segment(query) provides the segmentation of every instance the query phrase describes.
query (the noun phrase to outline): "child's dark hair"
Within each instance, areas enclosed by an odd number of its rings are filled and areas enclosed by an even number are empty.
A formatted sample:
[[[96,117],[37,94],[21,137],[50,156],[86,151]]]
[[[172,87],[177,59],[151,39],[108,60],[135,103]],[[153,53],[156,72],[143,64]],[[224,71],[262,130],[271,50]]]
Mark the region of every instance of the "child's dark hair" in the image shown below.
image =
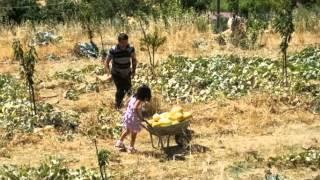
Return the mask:
[[[151,95],[151,90],[147,85],[144,85],[140,86],[137,90],[137,91],[135,95],[134,95],[138,100],[145,101],[150,101],[152,96]]]

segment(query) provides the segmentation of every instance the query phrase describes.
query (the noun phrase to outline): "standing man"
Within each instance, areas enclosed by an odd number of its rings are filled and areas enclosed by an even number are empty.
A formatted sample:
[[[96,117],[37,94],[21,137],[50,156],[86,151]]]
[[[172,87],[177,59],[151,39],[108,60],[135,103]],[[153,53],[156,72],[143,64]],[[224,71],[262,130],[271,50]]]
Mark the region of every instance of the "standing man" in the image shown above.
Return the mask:
[[[131,95],[131,86],[132,88],[131,80],[134,76],[136,71],[137,61],[135,52],[135,48],[129,44],[128,39],[128,35],[124,33],[120,33],[118,37],[118,44],[111,48],[105,62],[105,69],[106,73],[111,73],[112,78],[116,86],[117,91],[115,97],[116,108],[121,108],[123,99],[126,94]],[[110,63],[113,65],[110,71]],[[105,57],[102,58],[105,60]]]

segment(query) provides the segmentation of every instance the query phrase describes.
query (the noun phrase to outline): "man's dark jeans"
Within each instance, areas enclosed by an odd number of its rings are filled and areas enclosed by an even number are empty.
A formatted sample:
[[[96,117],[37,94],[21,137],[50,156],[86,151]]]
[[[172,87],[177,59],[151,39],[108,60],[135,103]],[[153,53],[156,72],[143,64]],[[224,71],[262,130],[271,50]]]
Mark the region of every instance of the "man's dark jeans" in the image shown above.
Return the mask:
[[[123,99],[126,94],[131,95],[131,90],[132,86],[131,81],[131,76],[125,77],[126,78],[119,76],[121,75],[113,74],[112,73],[112,78],[116,86],[117,91],[116,92],[115,99],[116,103],[116,107],[119,108],[121,107]]]

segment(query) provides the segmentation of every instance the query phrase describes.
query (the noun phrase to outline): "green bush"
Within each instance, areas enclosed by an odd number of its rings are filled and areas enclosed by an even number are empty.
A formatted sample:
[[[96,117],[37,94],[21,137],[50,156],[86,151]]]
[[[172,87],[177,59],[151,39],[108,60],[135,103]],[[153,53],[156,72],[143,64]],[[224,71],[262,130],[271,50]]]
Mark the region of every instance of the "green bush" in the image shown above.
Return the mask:
[[[229,18],[222,16],[220,18],[220,28],[218,31],[217,26],[217,20],[213,20],[212,23],[212,28],[213,32],[222,32],[228,29],[228,22]]]
[[[27,93],[23,92],[25,88],[22,82],[8,75],[0,75],[0,127],[5,129],[8,137],[10,137],[17,132],[32,132],[34,128],[48,126],[46,125],[51,125],[58,129],[62,131],[75,131],[79,124],[79,114],[72,111],[61,111],[53,107],[52,105],[44,103],[38,103],[37,106],[38,111],[37,115],[31,115],[30,110],[31,105],[28,99]]]
[[[279,61],[273,61],[270,59],[258,57],[219,56],[205,58],[191,59],[184,57],[177,57],[171,56],[167,61],[163,62],[157,73],[158,79],[153,80],[147,73],[147,65],[140,65],[134,84],[138,85],[146,82],[155,89],[161,92],[164,97],[169,101],[174,101],[179,100],[187,102],[192,102],[207,101],[215,98],[218,96],[236,97],[244,95],[256,90],[265,91],[276,93],[286,90],[281,87],[281,65]],[[320,87],[310,84],[311,80],[320,80],[320,65],[318,60],[320,57],[319,48],[309,48],[289,58],[289,75],[292,89],[304,93],[314,96],[320,95]]]
[[[196,18],[195,23],[195,25],[198,31],[201,32],[208,32],[209,28],[209,25],[208,18],[204,17],[200,16],[202,17]]]
[[[1,167],[0,168],[0,179],[20,180],[21,179],[53,179],[51,180],[57,179],[55,180],[62,179],[84,179],[99,180],[100,178],[99,173],[96,172],[92,170],[87,169],[84,167],[82,167],[78,169],[70,169],[65,166],[63,160],[61,159],[57,159],[51,158],[47,161],[42,163],[39,167],[22,166],[21,167],[10,165],[5,165]]]
[[[319,26],[320,18],[320,6],[319,6],[316,5],[311,8],[312,7],[302,7],[304,6],[297,8],[297,9],[294,14],[294,20],[295,28],[297,32],[318,32],[320,29],[320,24]]]

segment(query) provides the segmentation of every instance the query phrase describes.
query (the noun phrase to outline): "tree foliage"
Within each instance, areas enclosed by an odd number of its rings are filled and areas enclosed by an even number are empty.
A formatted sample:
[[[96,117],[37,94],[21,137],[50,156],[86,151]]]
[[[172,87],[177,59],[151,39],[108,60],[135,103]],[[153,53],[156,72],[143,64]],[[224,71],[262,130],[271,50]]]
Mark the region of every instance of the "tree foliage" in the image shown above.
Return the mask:
[[[91,22],[98,22],[104,20],[112,19],[116,17],[136,16],[138,11],[151,15],[159,14],[166,17],[170,16],[170,17],[182,14],[191,9],[198,13],[209,11],[216,11],[217,7],[217,0],[134,0],[76,0],[47,0],[45,4],[39,4],[37,0],[0,0],[0,19],[4,23],[9,23],[20,24],[26,21],[31,21],[45,23],[65,23],[71,21],[77,21],[85,19]],[[252,12],[263,15],[263,14],[268,13],[274,8],[274,4],[278,2],[277,0],[271,0],[267,1],[263,0],[226,0],[221,2],[221,11],[230,11],[242,14],[248,16]],[[290,0],[291,4],[301,3],[309,6],[315,3],[320,3],[316,0]]]
[[[144,37],[140,39],[140,41],[141,47],[142,47],[148,52],[150,65],[151,65],[151,70],[154,75],[154,72],[155,68],[158,64],[158,62],[157,62],[155,57],[156,53],[161,46],[167,41],[166,37],[162,36],[161,35],[158,29],[154,29],[156,30],[152,33],[146,33],[144,29],[143,32]]]
[[[275,31],[279,33],[281,37],[281,41],[280,48],[282,53],[283,59],[283,73],[284,79],[286,86],[288,85],[287,60],[287,50],[292,37],[292,33],[294,32],[293,15],[294,4],[289,0],[282,0],[278,2],[277,15],[274,20],[273,25]]]
[[[2,16],[2,21],[9,23],[21,24],[23,22],[27,20],[34,20],[38,21],[42,19],[39,12],[40,8],[36,0],[1,0],[0,3],[0,12],[0,16]]]
[[[19,40],[15,40],[13,43],[12,47],[14,52],[14,58],[20,62],[22,76],[25,78],[28,89],[29,94],[30,102],[32,105],[31,109],[35,116],[37,113],[35,98],[34,81],[33,79],[35,70],[36,59],[37,61],[38,56],[36,52],[36,50],[33,46],[25,53]]]

